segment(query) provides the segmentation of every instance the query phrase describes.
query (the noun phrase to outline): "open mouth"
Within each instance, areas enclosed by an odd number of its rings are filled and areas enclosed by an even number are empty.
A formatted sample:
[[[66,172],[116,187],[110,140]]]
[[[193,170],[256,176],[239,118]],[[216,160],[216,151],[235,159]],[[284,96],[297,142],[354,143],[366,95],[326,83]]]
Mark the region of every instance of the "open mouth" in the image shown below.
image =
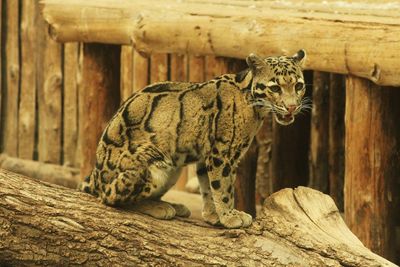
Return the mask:
[[[281,114],[277,114],[275,113],[274,115],[275,119],[279,124],[284,125],[288,125],[294,122],[294,118],[295,119],[293,114],[284,114],[286,115]]]

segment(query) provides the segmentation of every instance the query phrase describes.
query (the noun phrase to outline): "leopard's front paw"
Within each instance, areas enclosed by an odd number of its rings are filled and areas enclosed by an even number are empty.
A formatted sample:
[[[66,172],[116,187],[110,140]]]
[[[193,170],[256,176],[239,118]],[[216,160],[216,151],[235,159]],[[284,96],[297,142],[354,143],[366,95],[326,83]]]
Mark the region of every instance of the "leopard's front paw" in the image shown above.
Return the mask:
[[[219,218],[222,225],[227,228],[236,228],[247,227],[251,225],[252,221],[252,216],[244,212],[233,209],[232,209],[221,214]]]
[[[203,211],[202,214],[203,219],[208,223],[214,225],[216,225],[220,223],[218,214],[214,211],[214,212],[207,211]]]

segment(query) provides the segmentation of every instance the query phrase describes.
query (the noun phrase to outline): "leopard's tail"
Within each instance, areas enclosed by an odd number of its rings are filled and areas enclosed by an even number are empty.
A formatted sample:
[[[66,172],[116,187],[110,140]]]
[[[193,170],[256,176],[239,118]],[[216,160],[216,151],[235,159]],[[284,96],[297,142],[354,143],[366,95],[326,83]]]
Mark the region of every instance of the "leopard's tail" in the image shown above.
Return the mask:
[[[90,176],[86,176],[83,181],[82,181],[78,184],[78,188],[76,188],[80,191],[94,195],[96,195],[96,193],[94,189],[94,182],[92,176],[93,175],[88,175]]]

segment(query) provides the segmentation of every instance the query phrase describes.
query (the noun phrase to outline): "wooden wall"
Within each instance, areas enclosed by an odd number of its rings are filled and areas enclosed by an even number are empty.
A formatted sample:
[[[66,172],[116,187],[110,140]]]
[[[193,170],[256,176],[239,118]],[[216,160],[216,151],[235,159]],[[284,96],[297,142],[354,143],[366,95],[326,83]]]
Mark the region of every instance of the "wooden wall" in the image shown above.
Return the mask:
[[[80,168],[81,164],[81,141],[79,137],[79,129],[82,107],[82,83],[83,45],[75,43],[60,44],[55,42],[48,37],[46,25],[40,15],[37,1],[21,1],[5,0],[0,5],[1,24],[0,61],[0,152],[13,157]],[[273,192],[285,187],[293,187],[299,185],[308,185],[331,195],[340,209],[344,209],[343,191],[344,183],[344,142],[345,80],[343,75],[306,71],[308,91],[314,102],[314,108],[312,112],[304,114],[291,127],[281,127],[270,121],[266,121],[262,131],[257,138],[258,148],[254,153],[258,153],[257,176],[258,198],[259,202]],[[242,60],[205,56],[166,54],[154,54],[147,58],[139,54],[131,46],[121,46],[121,68],[120,91],[115,92],[122,102],[135,92],[150,83],[166,80],[185,81],[203,81],[227,72],[235,72],[245,67]],[[179,186],[183,188],[184,180]],[[245,206],[249,203],[238,203]],[[239,184],[238,190],[244,186]],[[399,187],[400,180],[395,186]]]

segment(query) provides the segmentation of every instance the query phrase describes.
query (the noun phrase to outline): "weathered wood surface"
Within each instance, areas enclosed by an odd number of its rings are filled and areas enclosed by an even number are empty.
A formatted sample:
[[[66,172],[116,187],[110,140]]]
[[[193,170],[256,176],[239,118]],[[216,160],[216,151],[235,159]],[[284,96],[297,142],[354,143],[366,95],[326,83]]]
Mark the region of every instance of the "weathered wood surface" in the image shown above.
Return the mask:
[[[167,80],[168,80],[168,54],[163,54],[155,53],[151,55],[150,62],[150,83],[163,82]]]
[[[400,91],[392,88],[377,86],[370,82],[350,75],[346,80],[345,143],[345,182],[344,186],[345,196],[345,218],[351,230],[373,251],[389,259],[395,259],[395,218],[399,213],[398,204],[396,200],[399,193],[396,183],[400,172],[399,167],[400,158],[399,154],[400,146],[398,120],[400,116],[400,108],[397,102],[400,97]]]
[[[116,111],[120,104],[120,90],[119,92],[120,80],[119,72],[120,66],[120,47],[113,45],[91,44],[84,44],[83,72],[82,89],[83,110],[80,111],[80,135],[82,144],[81,153],[82,162],[81,169],[81,174],[83,177],[89,175],[94,166],[96,157],[95,152],[102,133],[109,120]]]
[[[79,60],[80,44],[76,43],[68,43],[64,45],[64,81],[63,104],[63,164],[70,166],[78,166],[80,163],[80,159],[76,149],[79,141],[79,104],[78,106],[79,101],[78,97],[81,84],[81,66]]]
[[[39,109],[38,122],[38,156],[40,161],[48,163],[61,164],[62,132],[62,87],[63,83],[62,62],[62,55],[63,49],[62,45],[51,39],[47,33],[47,28],[45,23],[42,18],[38,23],[38,34],[40,42],[39,47],[39,55],[41,59],[38,63],[38,68],[40,68],[38,80],[38,105]]]
[[[317,191],[302,187],[295,189],[285,189],[272,195],[265,203],[261,214],[249,229],[233,230],[220,229],[192,219],[176,219],[169,221],[158,220],[126,210],[107,207],[99,203],[97,199],[83,193],[30,179],[5,171],[0,171],[0,260],[0,264],[13,266],[40,265],[130,266],[135,265],[184,266],[315,266],[396,266],[369,251],[347,228],[331,198]]]
[[[77,188],[79,180],[79,168],[74,168],[62,166],[56,164],[44,163],[36,161],[29,160],[12,157],[8,156],[4,154],[0,154],[0,168],[33,178],[42,180],[43,181],[63,186],[70,188]]]
[[[20,52],[18,43],[19,43],[19,1],[7,1],[4,6],[6,10],[5,17],[6,22],[3,28],[5,31],[5,63],[3,67],[5,68],[4,72],[5,76],[4,91],[8,101],[3,101],[4,106],[2,110],[7,113],[2,115],[2,122],[3,128],[2,140],[3,150],[10,155],[14,156],[18,156],[18,110],[20,81]]]
[[[134,58],[133,65],[133,91],[136,92],[142,89],[147,85],[149,84],[149,75],[148,71],[149,65],[149,59],[141,55],[135,50],[133,53]]]
[[[313,103],[311,118],[310,143],[310,170],[310,174],[308,186],[328,194],[329,184],[329,161],[328,163],[329,155],[329,92],[330,78],[329,73],[314,71],[313,76],[312,99],[313,97],[312,105]]]
[[[334,74],[330,74],[329,103],[329,181],[329,192],[331,197],[332,197],[340,211],[344,211],[344,201],[343,190],[344,186],[345,152],[345,127],[344,123],[345,111],[345,92],[346,94],[344,79],[344,75]]]
[[[36,75],[37,71],[36,60],[38,53],[36,52],[38,43],[36,40],[37,33],[36,26],[37,19],[40,15],[38,11],[38,5],[33,1],[21,1],[21,10],[20,39],[21,71],[21,78],[19,106],[18,135],[18,157],[25,159],[32,159],[34,154],[36,117],[36,96],[37,92]]]
[[[354,75],[364,77],[382,85],[400,85],[400,77],[397,72],[400,67],[400,63],[397,59],[397,52],[400,48],[400,4],[396,2],[385,2],[375,3],[347,1],[338,1],[326,3],[311,1],[297,1],[291,0],[282,2],[272,1],[234,1],[224,0],[216,1],[204,0],[164,1],[160,0],[142,1],[136,0],[128,3],[124,1],[98,0],[79,1],[43,0],[43,13],[46,20],[50,23],[52,36],[60,42],[75,41],[132,44],[141,51],[149,54],[153,52],[207,54],[230,57],[243,58],[253,51],[265,56],[273,54],[292,53],[302,47],[308,51],[307,69]]]
[[[121,70],[120,72],[121,76],[120,85],[120,89],[121,103],[123,102],[132,95],[133,91],[133,52],[134,50],[132,46],[125,45],[121,47]]]

